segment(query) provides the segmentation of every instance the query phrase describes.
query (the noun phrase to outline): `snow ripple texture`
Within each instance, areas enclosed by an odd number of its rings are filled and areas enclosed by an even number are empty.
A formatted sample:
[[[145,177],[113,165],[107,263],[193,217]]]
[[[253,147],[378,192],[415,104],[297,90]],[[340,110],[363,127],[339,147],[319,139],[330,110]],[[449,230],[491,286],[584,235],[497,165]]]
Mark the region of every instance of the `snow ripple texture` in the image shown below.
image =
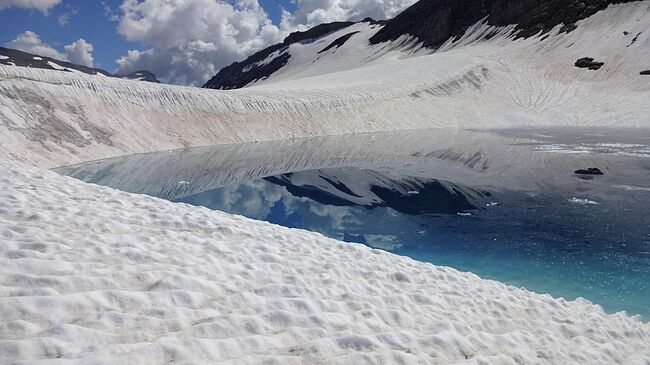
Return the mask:
[[[285,228],[232,215],[87,184],[48,171],[0,160],[0,241],[0,362],[32,364],[190,364],[318,364],[650,364],[650,324],[622,313],[609,315],[586,300],[567,301],[540,295],[444,267],[439,267],[358,245],[339,242],[315,233]]]

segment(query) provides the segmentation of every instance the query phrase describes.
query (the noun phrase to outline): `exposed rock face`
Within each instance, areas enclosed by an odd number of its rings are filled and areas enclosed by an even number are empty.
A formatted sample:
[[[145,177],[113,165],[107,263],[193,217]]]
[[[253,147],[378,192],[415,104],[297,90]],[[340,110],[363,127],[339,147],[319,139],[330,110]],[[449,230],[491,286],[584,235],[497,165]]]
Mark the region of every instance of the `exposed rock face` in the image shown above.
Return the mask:
[[[141,81],[145,81],[149,82],[160,83],[161,82],[157,79],[156,75],[151,72],[145,70],[141,70],[128,74],[129,75],[117,76],[126,79],[136,80]]]
[[[140,81],[159,82],[154,74],[148,71],[138,71],[128,75],[115,75],[101,69],[89,67],[38,55],[25,52],[19,50],[0,47],[0,63],[5,65],[45,69],[67,72],[77,71],[92,75],[102,75],[112,77],[136,80]]]
[[[310,30],[299,32],[294,32],[290,34],[285,39],[283,43],[288,45],[293,43],[300,42],[306,40],[315,39],[332,32],[349,26],[354,24],[354,22],[334,22],[330,23],[324,23],[309,29]]]
[[[202,87],[204,88],[221,89],[232,89],[241,88],[256,80],[266,78],[287,64],[288,61],[291,56],[287,51],[289,45],[295,43],[316,39],[334,31],[350,26],[354,22],[334,22],[319,25],[303,32],[295,32],[286,37],[283,43],[277,44],[257,52],[242,62],[236,62],[222,69]]]
[[[463,35],[467,28],[483,19],[489,24],[497,26],[517,24],[518,36],[523,37],[528,37],[541,32],[548,32],[557,25],[564,24],[562,30],[567,32],[575,29],[575,22],[588,17],[614,3],[628,2],[632,0],[470,0],[421,0],[391,20],[386,22],[386,26],[371,38],[370,43],[375,44],[396,39],[405,34],[409,34],[416,37],[427,47],[436,47],[453,37],[459,37]]]
[[[586,68],[590,70],[598,70],[605,64],[602,62],[597,62],[593,60],[595,59],[588,57],[584,57],[586,58],[581,58],[576,61],[575,66],[579,68]]]
[[[203,86],[204,88],[219,89],[232,89],[241,88],[256,80],[267,77],[284,66],[288,62],[290,55],[287,51],[288,45],[281,43],[269,47],[254,54],[242,62],[236,62],[222,69]],[[280,53],[269,62],[262,62],[273,56],[274,51]]]
[[[354,34],[359,33],[358,31],[354,32],[348,33],[338,38],[331,43],[327,46],[318,52],[318,54],[324,53],[333,48],[338,48],[345,44]]]
[[[0,47],[0,60],[0,64],[15,66],[57,70],[70,72],[74,70],[93,75],[102,74],[106,76],[112,76],[110,73],[104,70],[93,68],[64,61],[57,60],[52,58],[29,53],[14,49]]]

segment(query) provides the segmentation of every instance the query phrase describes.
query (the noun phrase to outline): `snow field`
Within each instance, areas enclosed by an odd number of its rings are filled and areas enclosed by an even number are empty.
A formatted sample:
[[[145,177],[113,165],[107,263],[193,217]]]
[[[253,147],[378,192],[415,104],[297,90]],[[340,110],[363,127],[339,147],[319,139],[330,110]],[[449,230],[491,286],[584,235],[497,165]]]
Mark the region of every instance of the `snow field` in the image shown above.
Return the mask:
[[[14,162],[0,161],[0,202],[0,238],[0,362],[105,364],[224,363],[343,364],[376,363],[428,364],[433,363],[491,364],[541,363],[646,364],[650,361],[650,325],[622,313],[608,315],[587,300],[566,301],[532,293],[448,268],[433,266],[358,245],[339,242],[314,233],[284,228],[231,215],[88,184]]]

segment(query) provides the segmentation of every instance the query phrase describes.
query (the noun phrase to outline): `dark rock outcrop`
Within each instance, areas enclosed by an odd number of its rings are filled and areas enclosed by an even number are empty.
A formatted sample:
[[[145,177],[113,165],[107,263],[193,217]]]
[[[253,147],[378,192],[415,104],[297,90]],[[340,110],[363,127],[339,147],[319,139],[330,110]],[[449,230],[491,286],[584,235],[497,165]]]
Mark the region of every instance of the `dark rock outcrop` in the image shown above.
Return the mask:
[[[241,88],[254,81],[266,78],[286,65],[291,56],[287,51],[289,45],[295,43],[312,41],[332,32],[352,25],[355,22],[332,22],[334,23],[321,24],[306,31],[290,33],[282,43],[271,46],[259,51],[241,62],[236,62],[222,69],[203,86],[204,88],[219,89],[232,89]],[[278,55],[269,60],[274,52],[278,52]]]
[[[203,86],[204,88],[219,89],[232,89],[241,88],[256,80],[266,78],[287,64],[291,54],[287,53],[288,45],[281,43],[269,47],[258,52],[241,62],[236,62],[222,69]],[[262,62],[270,57],[275,51],[280,51],[278,55],[268,62],[264,63]]]
[[[641,70],[640,75],[650,75],[650,70],[644,70],[646,71],[642,71]]]
[[[100,74],[105,76],[119,78],[153,82],[159,82],[154,74],[148,71],[140,71],[127,75],[115,75],[101,69],[94,68],[59,60],[52,58],[24,52],[19,50],[0,47],[0,57],[0,64],[15,66],[44,69],[66,72],[70,72],[77,71],[91,75],[96,75]]]
[[[129,75],[116,76],[121,78],[134,80],[151,82],[156,83],[160,83],[160,82],[155,75],[151,72],[145,70],[141,70],[128,74]]]
[[[345,44],[353,35],[359,33],[357,30],[356,32],[352,32],[344,35],[338,38],[317,53],[318,54],[324,53],[333,48],[338,48]]]
[[[362,21],[383,26],[370,40],[371,45],[393,40],[405,35],[410,35],[418,38],[425,47],[435,48],[452,38],[462,36],[469,27],[483,20],[491,25],[500,26],[516,25],[515,29],[517,37],[527,37],[547,32],[562,24],[561,31],[569,32],[575,29],[577,21],[587,18],[610,5],[616,3],[632,2],[636,0],[420,0],[391,20],[379,21],[367,18]],[[292,33],[281,43],[262,50],[241,62],[237,62],[223,69],[203,86],[207,88],[222,89],[231,89],[244,87],[253,81],[266,78],[283,67],[291,56],[288,52],[279,54],[272,60],[266,60],[272,53],[293,43],[311,41],[319,38],[331,32],[348,27],[355,23],[349,22],[336,22],[320,25],[303,32]],[[341,37],[318,53],[322,53],[334,47],[342,45],[347,39]],[[592,69],[597,69],[595,64]]]
[[[631,41],[627,46],[627,47],[631,47],[633,44],[637,42],[638,38],[642,33],[643,32],[639,32]]]
[[[604,175],[604,174],[600,169],[592,167],[593,168],[581,169],[574,171],[575,174],[582,175]]]
[[[332,22],[318,25],[306,31],[302,31],[294,32],[288,35],[285,39],[283,43],[288,45],[289,44],[295,43],[307,40],[311,40],[319,38],[327,34],[340,29],[351,26],[355,22]]]
[[[591,70],[598,70],[605,64],[602,62],[597,62],[593,60],[595,59],[588,57],[584,57],[586,58],[581,58],[579,59],[575,62],[575,66],[579,68],[585,68]]]
[[[445,0],[421,0],[404,11],[393,19],[386,22],[386,26],[369,39],[372,44],[380,43],[396,39],[405,34],[409,34],[418,38],[425,46],[434,48],[445,42],[450,38],[462,36],[469,27],[484,19],[488,24],[497,26],[516,25],[517,37],[529,37],[539,33],[545,33],[563,23],[562,31],[568,32],[575,29],[575,23],[590,16],[614,3],[628,2],[633,0]]]
[[[79,71],[91,75],[102,74],[106,76],[114,76],[105,70],[104,70],[71,63],[66,61],[63,61],[52,58],[29,53],[14,49],[0,47],[0,55],[4,56],[5,58],[0,59],[0,64],[17,66],[44,69],[55,70],[70,72],[73,70]]]

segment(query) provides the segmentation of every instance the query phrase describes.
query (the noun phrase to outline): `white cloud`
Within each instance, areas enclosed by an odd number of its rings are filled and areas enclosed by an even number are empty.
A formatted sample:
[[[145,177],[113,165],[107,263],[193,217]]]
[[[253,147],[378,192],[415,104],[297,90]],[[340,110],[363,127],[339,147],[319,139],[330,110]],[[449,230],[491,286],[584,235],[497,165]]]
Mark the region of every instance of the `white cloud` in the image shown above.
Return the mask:
[[[66,61],[67,57],[63,54],[41,40],[37,33],[30,31],[26,31],[20,34],[13,40],[5,44],[6,47],[11,48],[38,55]]]
[[[63,53],[48,44],[43,42],[38,34],[32,31],[27,31],[18,35],[15,39],[5,44],[6,47],[20,50],[26,52],[63,61],[66,61],[91,67],[93,66],[93,45],[89,43],[82,38],[64,47]]]
[[[102,2],[101,4],[103,7],[104,15],[109,21],[113,21],[115,22],[120,20],[119,16],[111,6],[105,2]]]
[[[59,4],[62,0],[0,0],[0,10],[7,8],[14,7],[26,9],[36,9],[47,15],[48,11],[53,7]]]
[[[211,77],[222,67],[234,61],[239,60],[264,47],[282,40],[279,28],[272,24],[267,15],[256,0],[239,0],[232,4],[215,0],[171,0],[163,2],[156,0],[125,0],[120,8],[121,13],[118,25],[118,32],[128,40],[144,43],[150,48],[143,51],[129,51],[127,55],[117,60],[120,73],[128,73],[141,69],[147,69],[166,81],[180,84],[201,85]]]
[[[377,19],[390,18],[418,0],[295,0],[298,8],[294,13],[284,12],[280,26],[273,25],[257,0],[168,0],[124,0],[119,9],[118,32],[128,40],[144,44],[147,48],[143,50],[132,50],[116,61],[119,73],[128,73],[144,69],[154,72],[160,79],[167,82],[200,86],[213,76],[223,67],[240,60],[269,45],[280,42],[290,32],[304,29],[326,22],[345,20],[360,20],[368,16]],[[116,15],[110,7],[105,6],[107,16],[114,20]]]
[[[65,53],[70,62],[90,67],[92,67],[94,59],[92,53],[94,49],[93,45],[89,43],[84,39],[80,37],[80,39],[68,45],[64,46]]]
[[[358,21],[370,17],[376,20],[388,19],[392,18],[411,5],[418,1],[416,0],[296,0],[297,10],[292,13],[285,11],[282,17],[281,28],[289,30],[292,29],[306,29],[324,23],[349,20]]]

